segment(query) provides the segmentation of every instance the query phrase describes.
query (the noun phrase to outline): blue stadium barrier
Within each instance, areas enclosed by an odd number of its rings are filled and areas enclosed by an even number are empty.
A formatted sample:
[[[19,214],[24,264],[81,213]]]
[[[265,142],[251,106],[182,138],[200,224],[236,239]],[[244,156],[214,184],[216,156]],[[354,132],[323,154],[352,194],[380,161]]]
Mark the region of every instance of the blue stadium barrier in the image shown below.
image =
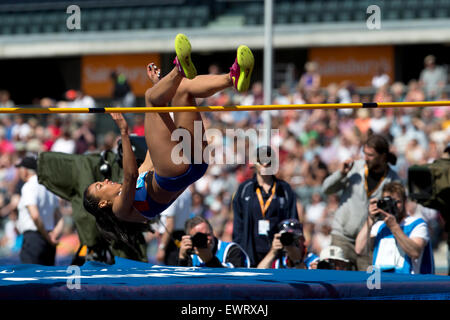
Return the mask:
[[[429,299],[438,300],[450,299],[450,277],[435,275],[405,275],[385,273],[380,273],[379,282],[373,281],[375,274],[353,271],[317,270],[222,269],[159,266],[115,257],[117,262],[113,265],[92,262],[88,262],[78,269],[71,270],[66,266],[45,267],[38,265],[8,265],[0,266],[0,299],[53,300],[230,300],[285,300],[322,299],[329,300],[342,299],[346,300],[389,299]]]

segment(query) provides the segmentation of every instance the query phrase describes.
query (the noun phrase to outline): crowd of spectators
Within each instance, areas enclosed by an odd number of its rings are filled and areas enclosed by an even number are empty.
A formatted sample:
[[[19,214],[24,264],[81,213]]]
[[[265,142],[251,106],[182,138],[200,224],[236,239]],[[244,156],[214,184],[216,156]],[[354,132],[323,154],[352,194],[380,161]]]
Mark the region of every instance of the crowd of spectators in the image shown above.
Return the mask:
[[[278,151],[279,167],[277,177],[288,182],[297,196],[298,219],[304,224],[305,245],[309,251],[319,255],[322,249],[331,244],[331,221],[334,213],[339,204],[339,194],[326,195],[320,190],[324,179],[349,158],[358,159],[362,157],[362,144],[371,133],[381,134],[389,140],[393,152],[397,157],[397,163],[393,168],[405,183],[408,169],[411,165],[428,163],[439,158],[450,139],[450,107],[415,108],[410,107],[379,109],[335,109],[270,111],[272,118],[272,128],[279,130],[271,138],[272,147]],[[12,204],[15,195],[20,194],[20,182],[14,164],[27,153],[37,153],[47,151],[57,151],[75,154],[100,151],[114,145],[116,132],[98,135],[95,115],[74,115],[54,114],[46,116],[7,115],[0,114],[0,210],[1,217],[0,240],[0,255],[9,255],[17,252],[19,238],[13,227],[17,214]],[[445,88],[447,81],[443,67],[435,65],[435,58],[430,56],[425,59],[425,67],[419,79],[410,79],[407,83],[395,82],[383,75],[383,69],[374,75],[373,94],[362,93],[351,81],[321,85],[320,67],[313,60],[306,65],[304,74],[293,87],[288,84],[279,84],[273,99],[274,104],[371,102],[408,102],[430,100],[448,100]],[[232,197],[239,184],[253,176],[254,170],[250,164],[217,164],[211,165],[205,176],[192,186],[192,213],[207,218],[213,228],[215,237],[224,241],[231,241],[233,229]],[[262,112],[232,111],[204,113],[205,127],[218,129],[223,133],[224,141],[211,141],[224,156],[236,153],[236,145],[233,139],[227,136],[226,129],[264,129]],[[263,87],[261,82],[255,80],[248,93],[242,94],[230,89],[220,92],[209,98],[197,100],[199,105],[219,106],[263,104]],[[438,211],[426,209],[409,201],[406,205],[413,209],[414,214],[423,216],[431,228],[432,245],[435,250],[446,235],[443,231],[443,221]],[[71,91],[60,106],[69,105],[77,98],[88,106],[95,106],[95,101],[77,91]],[[131,132],[142,135],[142,117],[137,114],[132,116]],[[10,107],[14,104],[6,90],[0,90],[0,107]],[[149,236],[149,261],[157,250],[157,236]],[[46,98],[40,101],[41,106],[49,106],[56,103]],[[238,154],[236,160],[240,163],[244,162],[246,155]],[[76,244],[72,241],[73,250],[65,249],[65,253],[72,254]],[[68,228],[67,235],[76,234],[76,230]],[[70,221],[70,213],[65,217]]]

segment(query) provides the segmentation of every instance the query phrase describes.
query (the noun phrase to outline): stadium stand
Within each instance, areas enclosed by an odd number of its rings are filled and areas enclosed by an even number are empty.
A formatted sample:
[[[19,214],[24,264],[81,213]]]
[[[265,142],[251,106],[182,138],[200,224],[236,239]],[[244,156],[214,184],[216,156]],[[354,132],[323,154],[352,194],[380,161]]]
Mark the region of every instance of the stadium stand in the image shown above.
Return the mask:
[[[83,28],[89,31],[138,30],[181,28],[191,27],[199,28],[211,25],[218,21],[238,21],[226,18],[239,16],[245,25],[263,25],[264,1],[239,1],[227,2],[220,5],[221,1],[166,1],[162,4],[157,1],[127,1],[126,3],[117,1],[91,1],[85,0],[77,2],[82,10]],[[342,1],[332,0],[311,1],[302,0],[300,1],[274,1],[274,7],[275,11],[274,22],[279,25],[291,24],[336,23],[360,21],[365,18],[365,9],[370,5],[374,4],[387,9],[384,18],[388,20],[409,20],[442,19],[450,17],[450,2],[443,0],[426,0],[422,1],[398,0],[387,1],[347,0]],[[19,0],[21,1],[7,1],[0,5],[0,34],[5,35],[68,32],[67,28],[62,27],[67,16],[66,10],[61,10],[72,4],[67,1],[50,0],[45,2]]]

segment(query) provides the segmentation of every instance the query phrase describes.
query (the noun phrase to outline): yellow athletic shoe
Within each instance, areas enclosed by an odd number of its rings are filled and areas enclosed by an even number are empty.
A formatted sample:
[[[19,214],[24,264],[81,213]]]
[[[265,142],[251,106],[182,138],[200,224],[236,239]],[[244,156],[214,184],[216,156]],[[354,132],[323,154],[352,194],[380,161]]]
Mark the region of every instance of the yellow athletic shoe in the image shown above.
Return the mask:
[[[242,45],[238,47],[236,60],[230,69],[230,76],[233,82],[235,88],[240,92],[244,92],[249,89],[251,76],[253,70],[254,64],[254,57],[250,49],[246,45]]]
[[[196,77],[197,73],[196,69],[194,65],[191,60],[191,45],[187,37],[183,34],[178,34],[175,39],[175,45],[176,57],[174,61],[182,75],[188,79],[192,79]]]

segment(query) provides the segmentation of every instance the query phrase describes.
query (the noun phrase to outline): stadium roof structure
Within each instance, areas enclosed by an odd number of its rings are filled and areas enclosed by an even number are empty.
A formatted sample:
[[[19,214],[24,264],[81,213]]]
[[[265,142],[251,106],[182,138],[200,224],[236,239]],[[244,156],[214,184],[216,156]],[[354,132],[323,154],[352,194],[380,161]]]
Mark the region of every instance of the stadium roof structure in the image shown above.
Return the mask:
[[[0,35],[0,59],[87,55],[92,54],[145,53],[149,52],[160,53],[173,52],[173,39],[177,33],[182,32],[188,35],[196,52],[233,50],[240,44],[244,43],[253,49],[262,49],[264,45],[264,25],[246,26],[239,25],[233,26],[212,26],[197,28],[184,28],[145,30],[121,30],[93,32],[83,32],[83,29],[58,33]],[[274,48],[300,48],[330,46],[391,45],[443,43],[450,43],[450,19],[434,19],[432,20],[416,20],[382,21],[380,29],[370,30],[366,25],[366,21],[356,22],[314,23],[275,25],[273,29],[273,42]]]

